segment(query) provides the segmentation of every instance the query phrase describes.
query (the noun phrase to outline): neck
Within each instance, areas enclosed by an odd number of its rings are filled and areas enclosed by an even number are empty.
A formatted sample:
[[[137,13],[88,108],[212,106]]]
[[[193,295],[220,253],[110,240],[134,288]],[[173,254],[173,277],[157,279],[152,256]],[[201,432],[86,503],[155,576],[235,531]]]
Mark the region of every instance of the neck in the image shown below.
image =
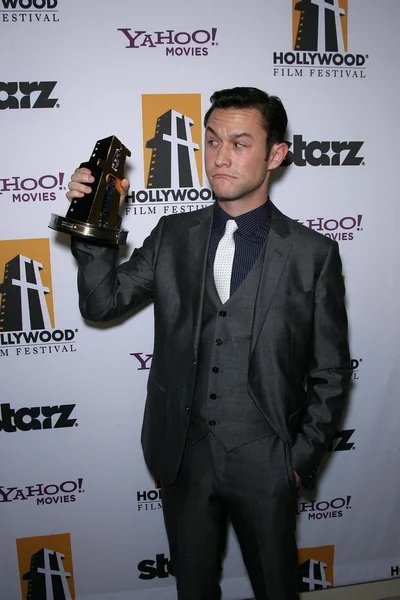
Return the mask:
[[[242,197],[234,200],[228,200],[221,198],[217,199],[219,205],[229,216],[234,218],[251,211],[265,204],[268,200],[268,186],[264,186],[251,195]]]

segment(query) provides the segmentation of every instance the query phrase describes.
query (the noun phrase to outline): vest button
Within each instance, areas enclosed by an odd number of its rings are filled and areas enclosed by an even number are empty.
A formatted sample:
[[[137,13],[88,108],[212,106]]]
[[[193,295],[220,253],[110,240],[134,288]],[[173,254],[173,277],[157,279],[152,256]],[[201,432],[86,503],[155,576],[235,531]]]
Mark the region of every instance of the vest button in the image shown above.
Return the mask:
[[[215,424],[217,424],[215,420],[210,420],[209,423],[210,426],[213,427],[217,425]]]
[[[210,399],[215,400],[217,397],[218,396],[214,393],[210,394]]]
[[[217,373],[219,372],[219,368],[217,367],[213,367],[212,370],[213,373]]]
[[[219,311],[219,316],[224,317],[228,316],[227,315],[227,312],[223,310]]]
[[[223,343],[221,339],[218,339],[214,342],[217,343],[215,344],[219,346],[223,344],[221,343]]]

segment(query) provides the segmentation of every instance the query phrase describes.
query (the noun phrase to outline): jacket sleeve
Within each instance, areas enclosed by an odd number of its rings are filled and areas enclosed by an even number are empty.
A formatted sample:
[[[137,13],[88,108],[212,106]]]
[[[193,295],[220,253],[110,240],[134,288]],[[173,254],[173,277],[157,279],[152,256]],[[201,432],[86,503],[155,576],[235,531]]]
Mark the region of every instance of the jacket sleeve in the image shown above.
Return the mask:
[[[116,266],[118,255],[118,247],[89,243],[78,238],[71,237],[71,252],[78,262],[78,281],[79,305],[82,316],[87,319],[95,321],[106,321],[122,315],[153,295],[155,265],[157,258],[164,221],[162,217],[157,225],[146,239],[140,249],[135,249],[128,261]]]
[[[293,469],[298,473],[305,487],[310,487],[320,461],[339,426],[346,399],[352,372],[347,331],[347,319],[344,296],[345,292],[338,246],[336,242],[330,246],[315,286],[315,297],[312,347],[307,378],[307,400],[303,418],[291,449],[291,461]]]

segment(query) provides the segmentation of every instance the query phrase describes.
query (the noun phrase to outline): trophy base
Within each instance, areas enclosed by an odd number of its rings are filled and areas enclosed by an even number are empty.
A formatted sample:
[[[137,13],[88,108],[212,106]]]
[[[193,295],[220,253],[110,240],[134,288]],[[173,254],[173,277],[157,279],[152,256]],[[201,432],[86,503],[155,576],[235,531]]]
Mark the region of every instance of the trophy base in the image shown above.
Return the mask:
[[[112,228],[101,227],[86,223],[66,217],[62,217],[53,213],[52,213],[49,225],[49,227],[60,232],[66,233],[84,239],[88,239],[108,244],[115,244],[122,245],[126,244],[128,232],[127,230]]]

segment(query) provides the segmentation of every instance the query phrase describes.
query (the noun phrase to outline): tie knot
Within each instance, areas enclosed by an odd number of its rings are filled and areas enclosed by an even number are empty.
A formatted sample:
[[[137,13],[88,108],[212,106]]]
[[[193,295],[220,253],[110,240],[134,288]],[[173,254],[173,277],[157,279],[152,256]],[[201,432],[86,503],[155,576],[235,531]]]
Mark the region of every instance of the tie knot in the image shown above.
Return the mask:
[[[230,219],[226,222],[225,231],[225,235],[233,235],[234,233],[238,228],[238,226],[235,220],[234,219]]]

